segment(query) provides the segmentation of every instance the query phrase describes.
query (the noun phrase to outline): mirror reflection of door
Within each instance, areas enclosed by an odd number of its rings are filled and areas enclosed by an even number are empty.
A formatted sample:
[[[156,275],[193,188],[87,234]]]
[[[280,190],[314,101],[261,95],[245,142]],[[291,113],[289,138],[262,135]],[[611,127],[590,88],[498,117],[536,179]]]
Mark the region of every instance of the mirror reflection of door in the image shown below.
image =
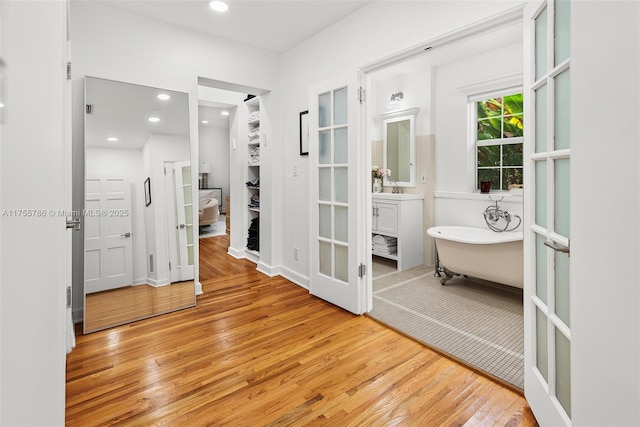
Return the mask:
[[[85,77],[85,84],[85,258],[84,262],[85,280],[84,333],[90,332],[195,305],[194,268],[194,223],[189,126],[188,94],[90,77]],[[165,178],[165,168],[168,164],[171,171],[166,173],[173,179]]]

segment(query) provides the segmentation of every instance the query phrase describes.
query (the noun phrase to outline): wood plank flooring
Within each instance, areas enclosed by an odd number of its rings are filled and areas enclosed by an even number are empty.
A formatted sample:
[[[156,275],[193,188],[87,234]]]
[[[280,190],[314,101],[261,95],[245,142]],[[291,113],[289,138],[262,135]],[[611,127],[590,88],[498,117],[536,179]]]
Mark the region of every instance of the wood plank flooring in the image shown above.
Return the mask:
[[[199,296],[196,307],[78,337],[77,346],[67,359],[67,397],[66,418],[68,426],[126,425],[191,426],[209,425],[222,426],[296,426],[311,425],[346,426],[535,426],[536,422],[522,396],[436,353],[365,316],[355,316],[312,296],[304,289],[280,277],[270,278],[256,271],[253,263],[227,256],[228,237],[201,239],[201,278],[204,294]]]

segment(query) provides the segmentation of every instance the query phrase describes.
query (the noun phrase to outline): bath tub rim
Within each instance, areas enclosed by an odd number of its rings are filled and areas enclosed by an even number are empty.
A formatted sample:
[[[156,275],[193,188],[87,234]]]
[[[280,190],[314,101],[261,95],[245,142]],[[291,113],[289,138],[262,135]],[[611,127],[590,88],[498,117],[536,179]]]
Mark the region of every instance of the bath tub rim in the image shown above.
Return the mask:
[[[498,233],[491,230],[482,228],[465,226],[433,226],[426,231],[428,235],[437,239],[443,239],[460,243],[482,245],[514,242],[523,240],[523,231],[502,232]],[[446,233],[447,230],[451,233]]]

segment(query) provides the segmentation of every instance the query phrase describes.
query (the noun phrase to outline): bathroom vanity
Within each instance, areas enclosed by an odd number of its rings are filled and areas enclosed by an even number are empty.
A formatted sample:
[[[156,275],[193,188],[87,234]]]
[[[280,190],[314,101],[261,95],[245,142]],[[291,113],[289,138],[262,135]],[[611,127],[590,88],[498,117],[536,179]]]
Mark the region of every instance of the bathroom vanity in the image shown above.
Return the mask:
[[[397,261],[397,270],[402,271],[423,264],[423,202],[424,196],[420,194],[409,194],[377,193],[372,195],[372,239],[373,243],[372,254]],[[384,244],[388,244],[388,249]]]

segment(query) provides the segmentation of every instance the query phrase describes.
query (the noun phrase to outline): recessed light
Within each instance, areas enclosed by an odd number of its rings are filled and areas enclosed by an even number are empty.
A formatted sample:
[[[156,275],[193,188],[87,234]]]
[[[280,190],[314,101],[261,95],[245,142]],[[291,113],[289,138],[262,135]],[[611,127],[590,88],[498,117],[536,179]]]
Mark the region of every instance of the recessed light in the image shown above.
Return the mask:
[[[162,93],[158,95],[157,98],[161,100],[168,100],[170,99],[170,95]]]
[[[229,111],[227,110],[222,110],[221,113],[222,116],[227,116],[229,115]]]
[[[111,142],[115,142],[119,140],[118,139],[117,137],[109,137],[108,136],[107,141]]]
[[[229,8],[228,4],[226,2],[219,0],[214,0],[209,3],[210,8],[217,12],[224,12],[228,10]]]
[[[160,121],[161,120],[157,117],[149,117],[148,120],[150,122],[155,123]]]
[[[209,123],[208,120],[202,120],[201,123],[204,124],[208,124]]]

